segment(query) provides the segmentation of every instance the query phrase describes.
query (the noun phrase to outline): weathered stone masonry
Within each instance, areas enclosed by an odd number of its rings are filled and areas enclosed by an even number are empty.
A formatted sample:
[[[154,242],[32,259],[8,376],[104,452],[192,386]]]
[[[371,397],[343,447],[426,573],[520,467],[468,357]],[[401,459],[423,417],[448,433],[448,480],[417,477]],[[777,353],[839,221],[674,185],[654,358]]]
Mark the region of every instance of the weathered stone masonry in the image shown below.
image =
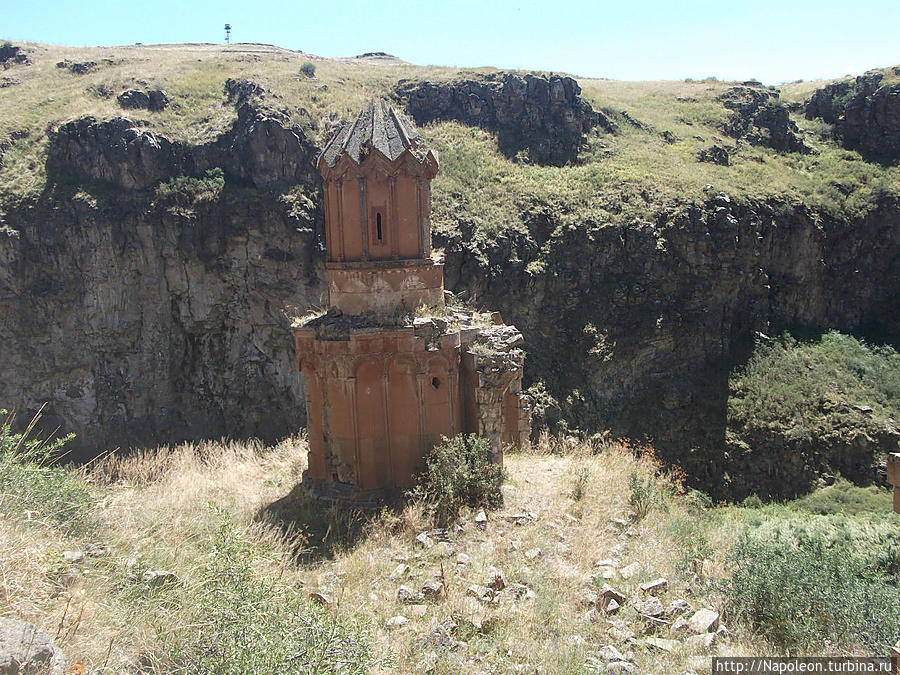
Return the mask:
[[[462,432],[481,434],[490,440],[496,461],[502,461],[502,447],[525,440],[530,432],[530,413],[521,396],[523,358],[521,334],[513,327],[503,325],[498,314],[490,316],[444,306],[443,261],[431,253],[430,182],[438,170],[437,159],[406,118],[383,102],[369,104],[353,123],[339,128],[319,158],[325,198],[329,312],[295,324],[293,328],[298,366],[304,376],[310,441],[309,464],[303,483],[308,491],[321,498],[358,502],[379,501],[410,487],[428,449],[445,437]]]

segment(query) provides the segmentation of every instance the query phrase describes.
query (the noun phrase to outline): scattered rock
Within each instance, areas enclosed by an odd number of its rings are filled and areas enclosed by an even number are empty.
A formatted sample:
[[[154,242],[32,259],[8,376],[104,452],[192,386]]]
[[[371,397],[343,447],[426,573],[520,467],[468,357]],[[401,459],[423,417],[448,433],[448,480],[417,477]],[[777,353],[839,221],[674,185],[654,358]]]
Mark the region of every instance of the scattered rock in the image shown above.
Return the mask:
[[[612,598],[607,599],[603,608],[606,614],[613,615],[618,612],[621,606],[619,602]]]
[[[471,557],[464,553],[459,553],[456,558],[457,565],[469,565],[471,562]]]
[[[607,664],[606,673],[614,673],[618,672],[625,673],[632,673],[637,672],[637,666],[631,662],[625,661],[618,661]]]
[[[597,623],[602,618],[596,607],[592,607],[583,615],[582,619],[584,622],[591,623]]]
[[[472,585],[467,588],[467,595],[475,598],[483,602],[491,600],[494,597],[494,593],[491,588],[479,585]]]
[[[634,127],[642,131],[648,132],[648,133],[653,131],[653,128],[649,125],[635,118],[626,110],[622,110],[620,113],[621,117],[629,124]]]
[[[489,567],[487,572],[488,576],[488,581],[487,586],[496,592],[502,590],[507,586],[505,577],[502,571],[495,567]]]
[[[330,607],[333,603],[333,602],[330,596],[324,593],[320,592],[310,592],[309,597],[313,602],[321,606],[326,607]]]
[[[594,565],[596,567],[607,567],[617,569],[618,565],[618,561],[613,559],[602,559],[595,562]]]
[[[658,618],[665,615],[665,608],[656,596],[652,596],[645,600],[638,598],[633,598],[630,605],[640,614],[646,617]]]
[[[389,629],[394,629],[401,628],[407,625],[408,621],[408,618],[402,615],[398,615],[390,618],[386,621],[385,626]]]
[[[626,660],[625,656],[613,645],[604,645],[598,651],[598,657],[604,661],[609,662],[622,661]]]
[[[627,642],[634,639],[636,637],[634,631],[630,629],[628,625],[625,621],[617,619],[608,620],[608,635],[619,642]]]
[[[4,76],[0,78],[0,89],[9,87],[21,84],[21,82],[18,78],[10,76]]]
[[[620,529],[625,529],[628,525],[628,521],[624,519],[620,518],[612,518],[609,522],[613,525]]]
[[[415,618],[420,618],[424,617],[428,609],[428,605],[422,604],[407,605],[406,611],[409,616]]]
[[[591,606],[597,605],[600,596],[597,592],[591,589],[585,589],[582,594],[581,598],[584,605]]]
[[[144,571],[141,577],[143,582],[152,587],[159,587],[169,583],[176,583],[179,581],[178,576],[169,571],[153,569],[149,569]]]
[[[170,100],[165,91],[161,90],[142,91],[134,89],[129,89],[118,95],[117,100],[120,106],[127,109],[139,109],[157,112],[164,110],[169,105]]]
[[[716,633],[704,633],[702,634],[689,636],[685,639],[684,643],[686,647],[694,651],[705,651],[710,649],[714,644],[718,637]]]
[[[689,620],[691,630],[696,633],[700,634],[715,631],[719,624],[720,616],[718,612],[708,608],[703,608],[694,613]]]
[[[677,599],[670,603],[667,608],[667,614],[671,616],[680,615],[684,614],[690,611],[691,607],[689,603],[683,599]]]
[[[73,62],[69,60],[65,60],[57,63],[56,66],[61,69],[68,69],[71,73],[81,75],[89,73],[96,68],[98,64],[94,61],[78,62]]]
[[[82,563],[85,558],[84,552],[76,550],[67,550],[62,553],[62,560],[67,563],[71,564],[75,564]]]
[[[482,526],[486,525],[488,519],[485,511],[481,508],[475,516],[474,521],[478,525]]]
[[[508,586],[508,590],[517,600],[526,599],[534,599],[536,596],[533,590],[523,584],[515,583]]]
[[[559,542],[556,546],[556,551],[557,555],[567,555],[572,551],[569,545],[563,542]]]
[[[505,519],[517,525],[521,525],[528,521],[536,521],[538,516],[533,512],[525,512],[523,513],[505,514]]]
[[[666,591],[668,587],[668,581],[663,578],[657,578],[657,579],[644,583],[639,587],[643,591],[652,594],[660,593]]]
[[[642,641],[646,645],[667,653],[671,653],[681,645],[678,641],[669,639],[653,637],[647,637]]]
[[[444,592],[444,585],[441,581],[435,580],[428,580],[423,583],[422,592],[425,598],[435,602],[440,599]]]
[[[704,162],[711,163],[723,166],[728,166],[730,163],[730,159],[728,151],[724,147],[714,144],[711,146],[700,150],[697,157],[699,162]]]
[[[390,580],[395,581],[405,578],[408,574],[410,569],[408,565],[404,563],[399,563],[394,569],[391,573],[389,577]]]
[[[527,550],[524,554],[525,558],[530,561],[533,561],[540,557],[542,553],[542,549],[536,547]]]
[[[675,635],[683,634],[688,632],[690,628],[690,624],[688,620],[683,617],[679,616],[672,624],[670,628],[670,632]]]
[[[631,578],[640,572],[642,568],[640,563],[634,562],[621,569],[618,573],[621,578],[626,580]]]
[[[434,542],[428,534],[423,532],[416,536],[415,541],[424,547],[424,548],[429,549],[434,546]]]
[[[38,673],[50,675],[63,675],[67,667],[66,659],[63,653],[56,645],[52,638],[32,624],[8,618],[0,618],[0,673],[12,675],[37,675]]]
[[[401,585],[397,592],[397,597],[399,601],[408,604],[420,604],[424,601],[425,597],[423,593],[405,585]]]
[[[601,609],[606,608],[602,601],[614,600],[620,604],[620,605],[625,603],[627,599],[625,594],[618,590],[608,584],[604,584],[600,591],[600,599]]]

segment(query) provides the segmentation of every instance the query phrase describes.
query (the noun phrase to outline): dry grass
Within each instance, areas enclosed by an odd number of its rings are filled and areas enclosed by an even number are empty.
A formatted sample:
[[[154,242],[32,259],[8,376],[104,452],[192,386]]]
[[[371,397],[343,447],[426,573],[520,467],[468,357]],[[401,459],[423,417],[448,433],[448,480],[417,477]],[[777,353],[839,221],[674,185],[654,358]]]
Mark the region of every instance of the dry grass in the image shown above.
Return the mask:
[[[705,198],[707,184],[736,197],[801,199],[837,215],[858,216],[869,211],[880,195],[900,193],[900,168],[863,163],[859,155],[839,148],[819,121],[809,122],[793,114],[817,155],[799,156],[746,145],[734,149],[734,140],[724,136],[719,128],[729,113],[716,98],[733,83],[713,81],[634,82],[582,79],[583,94],[595,108],[618,113],[625,110],[652,130],[637,129],[620,118],[620,133],[593,136],[579,166],[559,168],[526,166],[502,156],[492,134],[453,123],[434,124],[422,133],[441,153],[443,170],[435,184],[435,222],[455,226],[459,201],[487,232],[521,226],[520,202],[536,198],[560,204],[576,222],[627,222],[651,218],[662,206]],[[101,118],[124,114],[173,139],[190,143],[207,142],[226,130],[235,118],[234,106],[224,100],[223,87],[226,78],[250,78],[267,89],[266,104],[282,110],[322,143],[332,117],[352,117],[370,97],[390,96],[395,84],[403,78],[442,80],[493,69],[466,70],[409,64],[398,60],[329,59],[264,45],[175,45],[75,48],[25,44],[33,65],[14,67],[20,85],[0,89],[0,139],[27,133],[13,142],[0,167],[0,206],[40,195],[46,184],[47,131],[68,120],[89,114]],[[122,111],[114,96],[129,87],[164,88],[174,102],[164,112]],[[732,148],[732,166],[723,167],[697,161],[698,151],[714,143]],[[98,63],[93,71],[79,76],[55,65],[64,60]],[[810,92],[810,82],[785,85],[785,99],[800,100]],[[316,76],[311,79],[299,71],[304,62],[316,64]],[[662,139],[663,132],[674,134],[674,143]]]
[[[284,583],[322,592],[335,599],[333,611],[369,625],[379,672],[414,672],[422,662],[434,662],[438,672],[476,672],[490,664],[505,671],[520,666],[564,673],[585,659],[605,634],[604,624],[585,622],[582,594],[594,584],[596,560],[613,557],[643,565],[640,574],[616,583],[629,593],[652,576],[665,575],[672,581],[670,597],[689,597],[690,589],[676,582],[674,543],[657,511],[631,526],[626,536],[609,519],[629,517],[627,482],[632,471],[651,476],[657,468],[653,460],[610,445],[597,455],[588,445],[570,447],[566,456],[548,453],[551,445],[547,440],[534,451],[506,456],[510,479],[504,490],[507,505],[480,530],[471,516],[444,542],[426,551],[414,539],[429,527],[420,504],[369,518],[359,539],[350,545],[338,543],[323,557],[312,556],[297,564],[293,556],[307,539],[285,535],[285,528],[260,517],[261,509],[285,496],[303,471],[305,445],[295,439],[273,449],[239,443],[187,445],[101,461],[89,475],[98,502],[92,515],[102,536],[100,541],[68,541],[54,529],[1,518],[2,613],[33,620],[57,638],[72,659],[116,673],[143,660],[153,665],[158,627],[151,617],[136,616],[129,597],[121,593],[122,575],[129,563],[174,572],[187,587],[195,582],[205,554],[201,533],[209,525],[211,504],[230,513],[244,541],[271,553],[258,573],[276,576]],[[397,633],[385,626],[388,618],[406,611],[395,595],[401,582],[417,588],[427,579],[443,575],[447,595]],[[466,594],[470,584],[487,584],[490,565],[502,569],[509,583],[522,583],[535,592],[535,599],[516,601],[505,593],[498,604],[483,605]],[[459,624],[491,626],[489,633],[473,630],[465,650],[423,648],[423,639],[449,621]],[[61,563],[60,552],[70,548],[84,550],[93,542],[112,551],[75,568]],[[191,607],[167,609],[166,622],[189,621]],[[411,568],[404,581],[389,578],[401,559]],[[683,512],[676,499],[664,520]],[[532,562],[524,552],[537,547],[543,552]],[[468,565],[456,565],[459,552],[471,557]],[[533,514],[517,521],[510,514]],[[636,658],[654,662],[650,653]]]
[[[608,581],[630,597],[645,596],[638,586],[661,575],[670,581],[661,601],[686,600],[694,607],[724,607],[719,582],[728,576],[725,553],[753,509],[704,507],[696,496],[682,494],[678,475],[664,473],[648,449],[610,442],[590,443],[544,435],[531,449],[506,455],[505,505],[479,527],[471,511],[447,532],[433,532],[420,503],[365,516],[287,499],[305,467],[306,443],[296,438],[269,449],[255,443],[200,443],[105,459],[88,472],[94,503],[90,533],[76,536],[11,513],[0,517],[0,614],[32,620],[56,638],[71,658],[103,673],[168,672],[167,640],[187,634],[199,619],[191,599],[199,594],[212,551],[208,532],[226,518],[247,550],[254,552],[253,577],[306,593],[319,592],[331,598],[330,616],[363,628],[370,639],[375,673],[583,672],[599,647],[609,643],[632,653],[640,672],[676,672],[697,665],[697,653],[681,646],[670,654],[655,651],[640,640],[647,630],[668,638],[667,624],[651,628],[627,606],[615,617],[589,616],[584,594]],[[778,650],[745,627],[729,622],[730,635],[713,648],[727,655],[776,654]],[[501,569],[508,584],[523,584],[535,596],[518,600],[509,588],[496,594],[496,602],[481,603],[468,593],[469,586],[489,584],[492,566]],[[443,581],[443,594],[416,613],[396,598],[401,583],[418,590],[430,578]],[[131,581],[135,570],[162,569],[178,575],[178,590],[170,595]],[[635,477],[650,483],[656,497],[641,520],[631,502]],[[618,560],[618,569],[637,562],[639,570],[627,580],[617,573],[605,580],[597,560]],[[68,565],[60,555],[65,549],[89,552],[84,564]],[[410,619],[403,628],[391,628],[387,620],[400,614]],[[426,530],[437,544],[426,549],[415,537]],[[634,630],[637,641],[625,642],[615,628]],[[391,578],[400,563],[410,567],[401,578]]]

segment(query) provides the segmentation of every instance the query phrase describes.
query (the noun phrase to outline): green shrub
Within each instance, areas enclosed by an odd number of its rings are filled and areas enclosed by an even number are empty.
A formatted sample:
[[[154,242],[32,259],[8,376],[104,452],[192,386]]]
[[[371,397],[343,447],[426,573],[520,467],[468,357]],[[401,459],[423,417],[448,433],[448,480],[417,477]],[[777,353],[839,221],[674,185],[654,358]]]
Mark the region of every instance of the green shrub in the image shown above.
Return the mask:
[[[632,472],[629,477],[629,500],[634,516],[639,520],[644,518],[653,507],[667,512],[668,508],[663,490],[651,475],[643,479],[636,473]]]
[[[307,61],[302,64],[300,68],[300,72],[305,76],[309,78],[314,78],[316,71],[316,66],[311,62]]]
[[[179,586],[169,590],[169,597],[155,597],[159,636],[174,671],[221,675],[240,675],[247,673],[266,675],[329,673],[353,674],[369,672],[370,657],[368,644],[361,629],[342,622],[311,602],[303,591],[276,578],[268,578],[254,571],[262,552],[243,539],[229,515],[218,509],[212,509],[215,521],[209,532],[212,546],[198,584]],[[171,626],[166,608],[174,600],[195,610],[196,622]],[[156,592],[157,596],[167,594],[164,588]],[[143,602],[147,602],[147,592],[143,591]]]
[[[900,354],[887,346],[869,346],[850,336],[830,332],[801,340],[787,333],[778,339],[759,342],[745,365],[731,373],[727,409],[727,451],[735,465],[733,470],[743,483],[737,491],[739,496],[756,492],[763,500],[772,497],[791,497],[810,488],[818,476],[827,473],[838,473],[855,482],[865,482],[873,476],[879,444],[888,443],[892,433],[892,419],[900,419]]]
[[[86,511],[90,503],[90,496],[86,484],[79,475],[55,463],[62,456],[64,445],[75,436],[71,435],[51,440],[35,438],[32,434],[40,416],[38,412],[23,433],[13,432],[13,416],[7,410],[0,410],[0,506],[5,513],[27,513],[29,518],[47,519],[68,530],[80,531],[87,527]]]
[[[832,485],[821,488],[803,497],[787,503],[788,507],[793,510],[821,515],[826,515],[839,513],[854,514],[866,513],[887,514],[893,511],[893,498],[891,488],[882,488],[873,485],[865,487],[857,486],[839,477]]]
[[[207,201],[217,201],[225,185],[225,177],[222,169],[217,167],[206,171],[201,179],[185,176],[175,177],[157,186],[156,191],[156,197],[161,201],[183,207],[190,207],[197,203]]]
[[[442,437],[442,442],[431,449],[426,457],[426,466],[409,496],[423,499],[429,506],[436,520],[441,523],[447,523],[458,517],[462,508],[495,508],[502,505],[503,499],[501,488],[505,475],[502,466],[491,462],[491,448],[488,440],[477,436],[460,434],[451,438]]]
[[[748,622],[776,645],[792,651],[806,651],[820,648],[825,640],[845,651],[861,648],[876,654],[885,654],[900,633],[900,606],[895,573],[898,538],[879,547],[863,546],[857,541],[830,537],[827,533],[794,529],[793,533],[776,532],[773,536],[747,530],[740,536],[728,555],[733,572],[726,589],[730,611]]]

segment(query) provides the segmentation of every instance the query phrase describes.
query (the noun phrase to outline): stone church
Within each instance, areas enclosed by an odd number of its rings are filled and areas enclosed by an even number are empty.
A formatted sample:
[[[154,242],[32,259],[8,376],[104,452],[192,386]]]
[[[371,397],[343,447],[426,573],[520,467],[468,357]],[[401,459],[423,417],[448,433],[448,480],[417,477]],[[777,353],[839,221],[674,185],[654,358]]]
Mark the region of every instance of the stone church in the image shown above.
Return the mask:
[[[431,182],[438,170],[438,159],[404,115],[383,101],[369,103],[353,122],[338,128],[318,160],[324,188],[328,291],[328,312],[296,322],[293,327],[297,361],[305,386],[310,452],[303,484],[308,492],[321,499],[373,504],[396,496],[411,486],[427,451],[444,436],[473,432],[490,440],[495,462],[502,462],[502,448],[528,440],[531,414],[521,394],[523,359],[521,334],[512,326],[504,325],[498,313],[484,313],[445,303],[442,258],[431,248]]]

